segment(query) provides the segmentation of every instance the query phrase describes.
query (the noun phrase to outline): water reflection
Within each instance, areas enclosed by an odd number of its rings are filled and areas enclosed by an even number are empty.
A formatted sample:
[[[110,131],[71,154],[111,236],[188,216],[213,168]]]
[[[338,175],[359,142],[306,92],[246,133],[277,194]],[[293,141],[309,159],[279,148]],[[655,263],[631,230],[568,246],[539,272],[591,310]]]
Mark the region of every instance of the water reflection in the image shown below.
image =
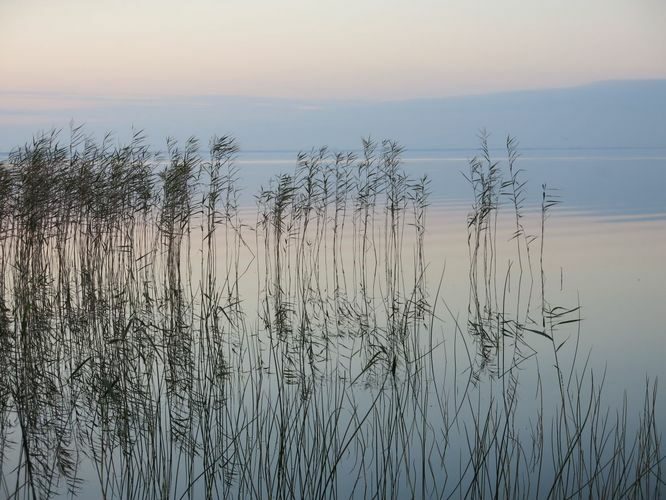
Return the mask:
[[[467,169],[469,202],[463,212],[445,205],[427,206],[445,190],[440,178],[416,176],[402,165],[402,150],[396,143],[365,141],[360,152],[335,154],[323,148],[299,155],[293,172],[275,175],[258,193],[250,217],[244,213],[235,141],[227,137],[213,139],[205,157],[197,141],[170,145],[157,176],[154,172],[155,159],[140,135],[122,149],[97,144],[80,134],[65,148],[52,135],[14,153],[0,169],[0,276],[0,441],[2,457],[0,492],[11,498],[68,495],[115,497],[406,497],[659,496],[663,483],[656,383],[643,383],[641,395],[607,409],[603,391],[605,374],[590,370],[576,278],[583,272],[568,248],[574,243],[605,263],[608,253],[595,246],[580,217],[567,216],[583,226],[579,234],[556,216],[556,193],[543,186],[538,210],[531,209],[514,144],[509,144],[509,164],[497,164],[485,144]],[[654,266],[654,249],[664,244],[664,233],[648,229],[645,266]]]

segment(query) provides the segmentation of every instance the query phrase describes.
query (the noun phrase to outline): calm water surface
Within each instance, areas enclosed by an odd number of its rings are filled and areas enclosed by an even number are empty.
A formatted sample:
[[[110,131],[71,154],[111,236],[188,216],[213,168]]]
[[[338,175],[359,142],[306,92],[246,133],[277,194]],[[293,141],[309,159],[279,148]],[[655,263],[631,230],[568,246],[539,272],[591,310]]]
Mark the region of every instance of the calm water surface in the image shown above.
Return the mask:
[[[621,402],[625,392],[636,395],[643,389],[647,377],[666,381],[666,324],[663,315],[666,294],[666,148],[642,149],[534,149],[523,151],[517,165],[527,183],[524,216],[525,232],[538,235],[540,230],[542,185],[554,190],[562,203],[550,212],[546,222],[545,265],[548,286],[557,303],[581,305],[580,345],[583,352],[590,352],[590,364],[605,374],[609,406]],[[479,151],[472,150],[436,151],[405,151],[403,162],[406,173],[414,179],[426,174],[431,179],[426,242],[426,258],[430,262],[429,277],[436,277],[446,268],[441,292],[451,307],[463,315],[467,306],[468,273],[467,218],[471,205],[471,189],[468,181],[469,161]],[[249,193],[255,192],[258,185],[267,185],[270,176],[280,172],[290,172],[294,164],[293,153],[246,153],[240,156],[241,175]],[[508,241],[512,234],[512,206],[505,200],[499,218],[500,247],[504,252],[498,254],[499,267],[516,264],[515,248]],[[248,214],[255,210],[253,197],[245,197]],[[491,151],[506,170],[503,151]],[[666,398],[661,397],[659,403],[662,415],[666,410]]]
[[[595,351],[594,362],[611,366],[610,377],[629,384],[640,383],[646,374],[665,379],[663,355],[666,351],[666,326],[662,313],[666,295],[666,149],[619,149],[531,150],[523,151],[517,165],[526,181],[525,224],[528,233],[539,234],[542,184],[556,190],[561,202],[549,215],[546,228],[546,266],[550,284],[567,298],[580,296],[584,320],[581,339]],[[426,245],[434,276],[448,262],[444,284],[454,292],[448,300],[455,300],[459,287],[466,286],[468,255],[466,218],[471,206],[471,188],[463,174],[468,174],[468,162],[477,152],[473,150],[450,151],[407,151],[404,155],[404,166],[407,174],[415,178],[425,175],[431,178]],[[268,184],[269,177],[279,172],[290,172],[294,165],[293,153],[245,153],[240,156],[241,176],[247,194],[255,193],[257,186]],[[510,238],[511,208],[506,201],[500,211],[506,214],[503,233]],[[250,212],[255,210],[254,199],[247,195],[243,202]],[[508,247],[503,260],[516,260]],[[501,150],[494,153],[499,160],[504,156]]]
[[[455,432],[447,427],[441,398],[449,396],[460,420],[474,421],[475,407],[459,405],[458,396],[471,386],[477,389],[479,410],[507,391],[505,354],[476,361],[483,351],[466,327],[471,313],[469,216],[473,199],[468,163],[475,150],[450,151],[405,151],[401,165],[412,180],[426,175],[430,179],[423,248],[423,273],[419,273],[415,226],[411,218],[400,227],[402,253],[398,267],[383,267],[391,258],[384,207],[376,208],[378,240],[365,247],[349,221],[335,258],[331,255],[332,227],[324,227],[321,240],[294,237],[282,263],[275,262],[258,226],[257,194],[278,174],[294,172],[294,152],[247,152],[237,156],[240,189],[238,213],[245,245],[229,249],[230,234],[218,229],[212,254],[197,223],[189,236],[191,251],[183,251],[179,273],[171,274],[166,249],[156,252],[149,271],[141,263],[146,256],[119,247],[107,263],[110,269],[125,269],[136,283],[124,290],[87,283],[94,271],[83,262],[74,266],[72,297],[83,304],[76,319],[57,312],[36,318],[34,329],[54,321],[68,339],[87,329],[100,337],[109,363],[78,345],[54,349],[48,375],[59,383],[39,399],[35,412],[12,408],[27,388],[20,375],[5,387],[2,434],[3,462],[0,496],[31,497],[25,456],[31,453],[21,428],[49,429],[29,445],[46,447],[38,457],[52,473],[53,491],[66,496],[66,483],[53,479],[71,456],[78,465],[74,481],[81,496],[178,497],[259,495],[288,491],[296,497],[316,494],[307,484],[324,485],[328,496],[439,496],[483,496],[483,491],[456,490],[456,478],[471,480],[463,461],[438,461],[452,479],[440,488],[433,466],[440,446],[469,452],[472,426],[457,424]],[[663,314],[666,293],[666,148],[645,150],[626,149],[524,150],[516,165],[526,183],[522,223],[530,242],[533,272],[519,278],[513,207],[504,199],[492,220],[494,273],[488,284],[498,311],[514,311],[532,329],[540,328],[534,311],[541,307],[541,264],[547,304],[574,310],[554,332],[562,366],[576,356],[578,367],[604,377],[603,407],[613,415],[628,401],[630,431],[643,402],[646,380],[666,380],[666,325]],[[550,420],[551,402],[559,397],[552,383],[553,342],[527,330],[513,348],[521,350],[519,396],[512,425],[528,430],[540,410]],[[319,440],[341,447],[340,462],[324,463],[319,470],[356,470],[354,484],[339,477],[309,477],[307,463],[333,452]],[[229,291],[229,255],[237,256],[238,292],[243,314],[212,291]],[[51,247],[45,288],[54,290],[69,268]],[[283,312],[292,322],[289,332],[308,339],[307,349],[274,338]],[[388,341],[392,325],[414,325],[414,335],[401,346]],[[411,287],[422,276],[420,292],[434,315],[414,312],[405,305],[417,300]],[[37,311],[66,300],[56,292],[29,299]],[[166,333],[188,336],[200,327],[214,337],[181,345]],[[666,398],[661,390],[655,404],[658,434],[665,432]],[[560,203],[549,209],[542,233],[542,186]],[[280,484],[284,468],[306,471],[298,484]],[[138,349],[146,329],[154,332],[150,344],[158,355],[154,358]],[[294,418],[304,423],[300,437],[278,431]],[[141,234],[143,249],[160,240],[151,229]],[[6,290],[19,289],[20,273],[7,278]],[[142,310],[127,310],[125,293],[135,297]],[[529,483],[532,490],[519,490],[526,499],[545,486]],[[50,463],[54,446],[71,451]],[[558,479],[546,460],[543,481]],[[320,455],[290,451],[290,446],[319,451]],[[16,320],[22,316],[12,301],[5,299]],[[431,352],[434,360],[428,368],[418,365]],[[357,270],[363,254],[369,260],[367,270]],[[135,378],[123,379],[127,368],[137,370]],[[72,243],[72,259],[85,253]],[[213,268],[220,282],[205,281]],[[404,350],[405,362],[388,354]],[[95,319],[97,315],[113,317],[111,324]],[[221,456],[244,457],[218,464]],[[385,482],[399,464],[395,482]],[[287,266],[277,284],[278,265]],[[367,336],[349,333],[367,328]],[[372,333],[372,323],[385,325]],[[316,408],[308,414],[304,401]],[[86,295],[92,289],[99,303]],[[124,339],[137,335],[136,345]],[[397,381],[386,385],[390,373]],[[363,490],[365,481],[376,489]]]

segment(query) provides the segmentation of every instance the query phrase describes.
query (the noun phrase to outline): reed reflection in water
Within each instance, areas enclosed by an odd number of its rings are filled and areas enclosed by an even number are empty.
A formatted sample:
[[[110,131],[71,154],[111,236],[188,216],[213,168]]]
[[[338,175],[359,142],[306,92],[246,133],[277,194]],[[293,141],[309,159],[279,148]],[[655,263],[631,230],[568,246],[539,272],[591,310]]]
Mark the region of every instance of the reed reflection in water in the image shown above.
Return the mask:
[[[442,293],[447,277],[442,255],[427,255],[429,178],[410,179],[402,167],[403,150],[396,142],[364,140],[360,152],[336,153],[323,148],[297,155],[294,172],[279,174],[257,193],[255,218],[242,216],[237,143],[230,137],[213,138],[205,155],[198,140],[168,141],[166,155],[153,153],[140,133],[126,146],[114,146],[110,136],[98,143],[76,128],[68,144],[61,144],[56,134],[42,136],[14,151],[0,169],[0,490],[7,498],[36,498],[75,495],[111,498],[207,498],[468,497],[473,498],[660,497],[664,483],[656,382],[646,380],[642,407],[608,407],[604,399],[604,373],[593,372],[580,346],[581,303],[554,304],[547,263],[548,217],[558,204],[557,192],[544,185],[537,219],[525,216],[526,185],[515,139],[507,139],[507,162],[496,162],[482,133],[479,155],[469,163],[470,209],[467,218],[467,257],[445,265],[465,269],[466,285],[452,298]],[[452,304],[465,297],[462,315]]]

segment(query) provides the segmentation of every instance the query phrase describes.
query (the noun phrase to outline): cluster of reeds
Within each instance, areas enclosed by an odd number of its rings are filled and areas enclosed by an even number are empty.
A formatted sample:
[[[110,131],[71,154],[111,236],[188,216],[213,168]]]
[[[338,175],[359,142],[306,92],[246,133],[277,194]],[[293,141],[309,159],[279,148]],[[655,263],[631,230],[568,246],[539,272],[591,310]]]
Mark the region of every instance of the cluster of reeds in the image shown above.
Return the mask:
[[[577,342],[581,308],[550,305],[543,267],[545,220],[557,201],[544,186],[540,237],[528,236],[522,221],[526,187],[520,176],[516,141],[508,139],[508,174],[491,158],[486,135],[481,138],[481,156],[471,162],[472,211],[468,220],[470,257],[468,327],[442,320],[447,307],[437,282],[425,279],[432,264],[426,259],[428,178],[412,180],[401,165],[402,148],[395,142],[364,140],[360,152],[334,153],[323,147],[298,155],[294,171],[276,176],[257,196],[257,223],[241,220],[236,142],[230,137],[213,138],[206,153],[194,138],[183,145],[168,140],[166,156],[152,152],[140,132],[125,146],[106,136],[99,144],[76,128],[65,147],[54,134],[39,137],[0,166],[0,497],[39,498],[69,494],[109,498],[327,498],[350,497],[411,498],[659,497],[664,483],[656,384],[647,380],[642,408],[636,412],[629,399],[619,410],[606,406],[601,378],[579,356]],[[515,226],[516,251],[502,264],[496,218],[505,199]],[[541,308],[532,304],[535,273],[541,272]],[[531,250],[539,239],[539,269]]]

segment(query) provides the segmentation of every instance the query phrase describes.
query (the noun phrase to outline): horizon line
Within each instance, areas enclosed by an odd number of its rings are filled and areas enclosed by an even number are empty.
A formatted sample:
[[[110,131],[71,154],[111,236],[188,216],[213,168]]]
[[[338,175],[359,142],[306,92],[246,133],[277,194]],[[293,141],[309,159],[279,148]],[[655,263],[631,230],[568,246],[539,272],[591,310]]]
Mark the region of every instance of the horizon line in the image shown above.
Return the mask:
[[[519,147],[519,151],[624,151],[657,150],[666,150],[666,145],[634,146],[624,145],[622,146],[533,146]],[[425,147],[414,148],[404,147],[405,153],[412,152],[463,152],[478,151],[480,146],[459,147]],[[238,154],[297,154],[306,150],[302,149],[272,149],[241,149]],[[355,148],[343,148],[345,152],[361,152],[363,149]],[[488,151],[506,151],[505,147],[489,147]],[[8,151],[0,151],[0,155],[5,156],[9,156],[13,150]],[[406,155],[403,159],[409,159]],[[337,151],[337,149],[332,149],[332,151]],[[329,146],[320,146],[327,148]]]
[[[113,101],[120,100],[148,100],[152,101],[164,99],[213,98],[248,99],[261,99],[290,102],[330,102],[353,103],[390,103],[416,101],[441,100],[514,94],[572,90],[604,85],[639,83],[666,83],[666,78],[661,77],[653,78],[632,78],[593,80],[585,83],[557,86],[532,87],[440,95],[386,98],[358,97],[329,97],[307,98],[244,94],[204,93],[200,94],[190,93],[151,94],[142,92],[130,93],[125,92],[117,95],[85,92],[79,93],[63,90],[34,90],[0,89],[0,96],[18,95],[40,97],[52,97],[105,100]]]

